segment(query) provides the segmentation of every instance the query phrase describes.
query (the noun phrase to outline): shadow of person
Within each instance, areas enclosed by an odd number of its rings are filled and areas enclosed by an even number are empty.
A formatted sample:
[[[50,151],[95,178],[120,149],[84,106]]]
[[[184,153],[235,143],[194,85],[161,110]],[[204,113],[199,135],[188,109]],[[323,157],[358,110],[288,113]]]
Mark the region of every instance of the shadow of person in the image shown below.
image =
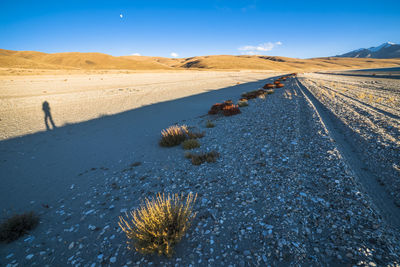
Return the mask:
[[[51,130],[49,126],[48,120],[51,124],[53,129],[56,128],[56,127],[53,120],[50,110],[50,106],[48,102],[46,101],[45,100],[42,104],[42,109],[44,113],[44,119],[46,127],[47,130]]]

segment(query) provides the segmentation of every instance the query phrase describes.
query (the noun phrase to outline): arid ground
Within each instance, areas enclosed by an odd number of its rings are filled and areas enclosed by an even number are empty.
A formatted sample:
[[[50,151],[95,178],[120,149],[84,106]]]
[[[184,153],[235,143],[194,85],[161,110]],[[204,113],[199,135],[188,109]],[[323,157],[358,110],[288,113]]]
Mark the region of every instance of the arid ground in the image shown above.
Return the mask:
[[[26,76],[0,76],[0,83],[1,116],[0,127],[0,139],[6,139],[46,130],[42,105],[44,101],[48,102],[55,125],[59,127],[68,124],[86,121],[100,117],[110,115],[160,102],[172,100],[240,84],[259,80],[271,75],[270,72],[216,72],[183,71],[166,73],[96,74],[89,75],[85,74]]]
[[[289,266],[293,265],[318,266],[368,265],[373,266],[398,266],[400,255],[400,157],[400,78],[372,75],[368,77],[354,73],[301,73],[286,80],[283,88],[276,88],[273,94],[249,101],[249,106],[240,108],[242,113],[231,117],[206,114],[212,104],[230,99],[237,103],[243,93],[261,88],[284,74],[270,71],[168,71],[160,73],[102,73],[98,71],[86,73],[27,75],[5,75],[0,77],[0,174],[1,178],[0,199],[1,217],[32,210],[40,216],[40,225],[29,234],[9,244],[0,244],[0,266],[61,266],[65,265],[92,266],[111,265],[126,266],[205,266]],[[171,258],[140,254],[126,248],[126,237],[118,226],[118,217],[138,207],[145,197],[154,197],[157,192],[184,193],[199,193],[195,209],[198,214],[187,234],[177,246]],[[158,145],[161,130],[176,123],[189,125],[205,134],[195,152],[217,151],[220,155],[216,162],[195,166],[185,157],[183,147],[163,148]],[[213,121],[215,128],[206,128],[207,121]]]

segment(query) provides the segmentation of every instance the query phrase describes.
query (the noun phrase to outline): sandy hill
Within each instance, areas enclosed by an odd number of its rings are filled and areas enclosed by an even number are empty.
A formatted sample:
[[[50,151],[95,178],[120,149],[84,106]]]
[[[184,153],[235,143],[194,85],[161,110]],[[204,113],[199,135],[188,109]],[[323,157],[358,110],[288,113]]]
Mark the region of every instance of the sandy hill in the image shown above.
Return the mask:
[[[400,66],[400,59],[347,58],[333,57],[305,59],[301,59],[271,56],[244,56],[222,55],[202,56],[186,58],[172,58],[137,56],[127,56],[115,57],[110,55],[99,53],[83,53],[75,52],[50,54],[32,51],[16,51],[0,49],[0,68],[44,69],[99,70],[182,70],[186,69],[203,70],[262,70],[285,71],[303,71],[326,70],[390,67]]]
[[[170,69],[170,67],[159,63],[153,60],[142,60],[128,59],[121,57],[115,57],[110,55],[99,53],[81,53],[77,52],[61,53],[48,54],[34,51],[13,51],[0,49],[0,67],[17,68],[39,68],[62,69],[116,69],[139,70]]]

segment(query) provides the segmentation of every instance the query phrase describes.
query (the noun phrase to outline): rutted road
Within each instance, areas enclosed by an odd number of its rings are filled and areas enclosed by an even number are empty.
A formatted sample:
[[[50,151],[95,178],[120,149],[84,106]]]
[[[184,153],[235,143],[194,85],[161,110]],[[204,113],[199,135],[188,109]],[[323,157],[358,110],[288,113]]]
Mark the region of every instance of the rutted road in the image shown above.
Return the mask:
[[[369,167],[363,159],[364,157],[356,146],[357,142],[357,139],[361,138],[355,133],[338,118],[313,95],[310,90],[306,87],[296,78],[296,84],[299,89],[307,100],[311,103],[321,120],[321,121],[328,131],[332,139],[334,139],[341,154],[347,162],[353,173],[357,178],[380,212],[383,218],[393,227],[400,229],[400,208],[395,205],[392,198],[379,183],[379,177],[374,173],[370,171]]]

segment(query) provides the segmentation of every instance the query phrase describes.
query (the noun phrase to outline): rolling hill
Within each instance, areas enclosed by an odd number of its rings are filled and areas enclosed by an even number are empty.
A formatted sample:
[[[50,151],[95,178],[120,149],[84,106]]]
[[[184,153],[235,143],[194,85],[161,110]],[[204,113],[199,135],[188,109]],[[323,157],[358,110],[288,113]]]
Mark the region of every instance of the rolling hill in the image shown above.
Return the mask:
[[[363,68],[395,67],[400,66],[400,59],[382,59],[338,57],[334,57],[302,59],[272,56],[223,55],[201,56],[185,58],[172,58],[137,56],[127,56],[115,57],[110,55],[99,53],[84,53],[74,52],[49,54],[40,52],[30,51],[16,51],[0,49],[0,68],[41,69],[64,70],[176,70],[260,70],[283,71],[302,71],[356,69]]]

